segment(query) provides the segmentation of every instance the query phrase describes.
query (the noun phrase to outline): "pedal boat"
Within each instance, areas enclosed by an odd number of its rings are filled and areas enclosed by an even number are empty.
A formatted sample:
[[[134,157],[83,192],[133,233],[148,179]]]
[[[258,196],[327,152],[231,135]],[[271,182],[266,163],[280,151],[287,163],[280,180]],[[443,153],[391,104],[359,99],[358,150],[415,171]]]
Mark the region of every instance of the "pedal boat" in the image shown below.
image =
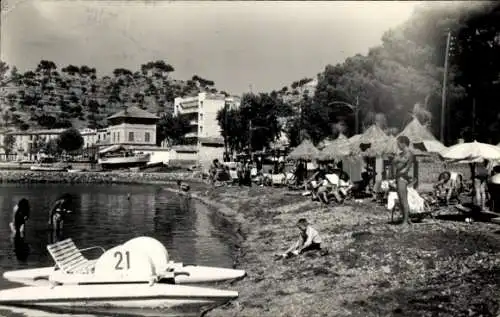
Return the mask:
[[[15,274],[19,271],[6,272],[4,276],[10,281],[27,282],[41,279],[46,281],[44,286],[27,286],[0,291],[0,305],[23,307],[41,307],[76,308],[143,309],[147,308],[177,310],[201,310],[218,306],[238,297],[238,293],[234,291],[181,285],[174,285],[176,276],[190,277],[189,272],[183,271],[184,266],[168,261],[168,253],[162,244],[156,240],[148,237],[138,237],[106,251],[96,261],[91,261],[82,256],[82,250],[78,250],[70,238],[46,247],[56,263],[47,276],[29,275],[27,271],[39,274],[42,269],[23,270],[22,274]],[[202,273],[213,272],[217,274],[217,267],[196,272],[193,265],[193,272],[196,280],[214,280],[213,276],[204,278]],[[228,276],[218,276],[224,279]]]
[[[3,274],[4,278],[11,282],[32,286],[41,286],[55,283],[69,285],[83,285],[99,283],[126,283],[139,282],[148,283],[152,280],[160,281],[171,284],[195,284],[216,282],[243,278],[246,274],[245,270],[240,270],[216,267],[200,266],[193,264],[186,265],[180,262],[168,261],[168,253],[165,247],[158,240],[148,237],[139,237],[106,251],[100,247],[93,247],[79,250],[70,238],[48,246],[48,250],[55,262],[56,266],[9,271]],[[96,248],[104,252],[99,259],[91,260],[84,257],[82,252]],[[136,265],[133,271],[137,274],[131,272],[132,265]],[[145,266],[142,272],[136,271]],[[141,265],[138,269],[135,261]],[[148,271],[152,274],[143,274]]]

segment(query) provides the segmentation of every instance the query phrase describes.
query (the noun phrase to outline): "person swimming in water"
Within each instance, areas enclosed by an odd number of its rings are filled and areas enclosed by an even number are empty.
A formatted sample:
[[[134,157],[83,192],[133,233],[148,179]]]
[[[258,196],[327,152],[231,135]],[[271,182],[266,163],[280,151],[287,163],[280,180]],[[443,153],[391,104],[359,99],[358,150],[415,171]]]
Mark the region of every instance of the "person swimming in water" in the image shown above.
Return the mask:
[[[190,186],[186,183],[185,183],[180,180],[178,180],[177,183],[179,190],[180,191],[186,193],[188,193],[190,189]]]
[[[26,222],[30,216],[30,206],[28,200],[23,197],[16,205],[13,210],[13,219],[10,224],[10,228],[14,237],[24,238],[25,234],[25,230]]]
[[[49,221],[48,223],[51,229],[57,232],[62,231],[66,215],[72,212],[70,209],[70,205],[72,201],[72,196],[67,193],[57,199],[52,208],[49,215]]]

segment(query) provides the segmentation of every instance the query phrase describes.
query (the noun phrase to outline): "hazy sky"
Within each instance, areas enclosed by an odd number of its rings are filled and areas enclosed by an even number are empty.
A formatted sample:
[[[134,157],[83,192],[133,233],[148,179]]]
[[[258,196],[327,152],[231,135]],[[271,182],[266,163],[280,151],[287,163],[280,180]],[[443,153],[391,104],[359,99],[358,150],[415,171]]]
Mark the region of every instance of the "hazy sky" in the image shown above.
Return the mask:
[[[303,77],[313,77],[328,64],[335,64],[356,53],[367,53],[368,48],[379,44],[383,32],[405,21],[417,3],[388,1],[306,2],[232,2],[109,1],[75,1],[15,0],[2,0],[1,59],[23,71],[35,67],[40,59],[52,60],[60,67],[72,64],[96,67],[100,75],[110,74],[113,69],[119,67],[137,70],[141,64],[151,60],[162,59],[173,65],[176,70],[172,76],[179,79],[187,79],[195,74],[215,81],[217,88],[238,94],[248,90],[251,83],[254,91],[268,91],[279,88]]]

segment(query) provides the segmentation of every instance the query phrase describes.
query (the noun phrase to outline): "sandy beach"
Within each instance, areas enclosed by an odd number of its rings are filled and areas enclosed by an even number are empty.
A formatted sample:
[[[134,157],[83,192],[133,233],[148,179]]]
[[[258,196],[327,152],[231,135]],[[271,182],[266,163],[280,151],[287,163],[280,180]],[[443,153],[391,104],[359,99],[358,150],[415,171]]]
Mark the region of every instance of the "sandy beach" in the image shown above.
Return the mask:
[[[500,250],[499,229],[497,225],[478,220],[470,224],[463,221],[465,216],[453,216],[454,211],[450,209],[445,219],[427,219],[408,228],[389,224],[390,212],[370,202],[349,202],[344,205],[325,207],[288,190],[262,187],[243,188],[235,187],[222,187],[206,190],[202,187],[194,190],[193,194],[220,210],[240,225],[239,231],[242,237],[237,265],[247,271],[248,277],[227,286],[240,292],[239,300],[210,312],[209,316],[403,316],[496,316],[499,307],[500,261],[497,254]],[[281,252],[297,237],[296,220],[302,217],[307,218],[322,235],[324,245],[329,251],[328,255],[312,254],[279,261],[274,261],[274,254]]]

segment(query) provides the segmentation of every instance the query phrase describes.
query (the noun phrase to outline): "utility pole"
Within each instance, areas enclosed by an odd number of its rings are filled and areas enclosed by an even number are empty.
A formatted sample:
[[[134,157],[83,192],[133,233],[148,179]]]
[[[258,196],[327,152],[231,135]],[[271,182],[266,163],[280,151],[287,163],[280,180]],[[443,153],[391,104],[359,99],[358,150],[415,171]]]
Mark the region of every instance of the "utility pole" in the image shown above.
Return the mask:
[[[252,149],[252,136],[253,132],[252,121],[250,118],[249,123],[249,132],[248,145],[249,153],[251,157],[252,161],[253,160]]]
[[[476,101],[475,96],[473,96],[472,105],[472,136],[473,142],[476,138],[475,132],[476,120]]]
[[[448,77],[449,55],[451,40],[451,31],[448,31],[447,36],[445,56],[444,67],[444,71],[442,89],[442,96],[441,117],[441,121],[440,138],[442,143],[445,144],[445,129],[446,115],[447,91]]]
[[[224,107],[225,108],[224,115],[224,137],[225,153],[224,157],[227,157],[228,155],[228,130],[228,107],[229,109],[228,104],[226,100]]]
[[[302,102],[299,102],[299,122],[298,126],[299,130],[299,144],[302,142],[303,138],[303,106]]]
[[[359,132],[359,110],[360,112],[359,103],[359,95],[357,95],[356,97],[355,110],[354,108],[355,116],[355,134],[358,134]]]

